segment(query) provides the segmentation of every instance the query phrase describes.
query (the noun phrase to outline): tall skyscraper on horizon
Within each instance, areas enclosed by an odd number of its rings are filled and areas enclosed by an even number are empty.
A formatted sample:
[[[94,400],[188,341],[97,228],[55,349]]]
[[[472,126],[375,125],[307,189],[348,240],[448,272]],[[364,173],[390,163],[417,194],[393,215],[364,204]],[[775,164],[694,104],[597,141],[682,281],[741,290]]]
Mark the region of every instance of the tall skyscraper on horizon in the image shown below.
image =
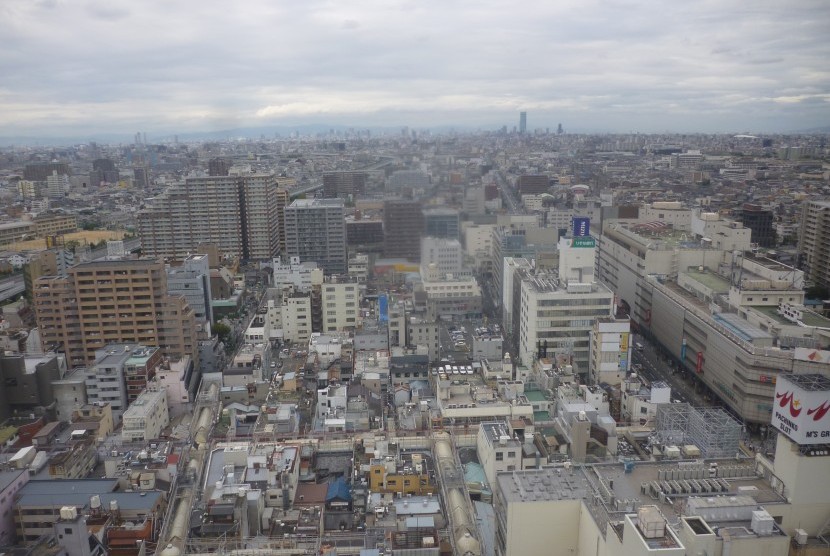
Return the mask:
[[[521,113],[520,111],[519,131],[521,134],[525,134],[527,130],[527,112],[523,111]]]

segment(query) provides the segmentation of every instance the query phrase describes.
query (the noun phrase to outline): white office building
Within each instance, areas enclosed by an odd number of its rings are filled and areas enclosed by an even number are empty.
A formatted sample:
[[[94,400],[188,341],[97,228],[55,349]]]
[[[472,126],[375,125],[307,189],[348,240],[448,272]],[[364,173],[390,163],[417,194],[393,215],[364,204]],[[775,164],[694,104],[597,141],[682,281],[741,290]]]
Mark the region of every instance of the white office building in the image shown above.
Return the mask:
[[[123,414],[122,441],[127,442],[147,441],[159,438],[163,429],[170,424],[167,401],[167,395],[165,389],[148,389],[135,400]]]

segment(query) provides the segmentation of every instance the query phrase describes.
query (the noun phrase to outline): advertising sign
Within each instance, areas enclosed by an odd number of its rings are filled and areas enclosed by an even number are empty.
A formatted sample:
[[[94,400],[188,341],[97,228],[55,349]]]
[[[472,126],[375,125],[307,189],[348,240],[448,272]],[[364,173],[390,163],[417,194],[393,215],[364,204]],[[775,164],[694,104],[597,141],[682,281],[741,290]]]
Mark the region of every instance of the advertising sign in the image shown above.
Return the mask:
[[[795,348],[794,353],[794,359],[803,361],[830,364],[830,351],[805,348]]]
[[[780,375],[777,380],[771,420],[772,426],[800,445],[825,444],[830,442],[830,389],[808,389],[800,384],[801,380],[794,380],[788,376]],[[810,375],[800,375],[797,379],[803,379]]]
[[[704,359],[703,352],[698,350],[697,354],[697,358],[696,371],[698,374],[702,374],[703,370],[703,365]]]
[[[586,237],[590,235],[590,218],[586,217],[573,217],[572,223],[573,225],[573,238],[582,237]]]
[[[682,362],[686,359],[687,343],[685,337],[682,341],[680,353],[680,358]]]
[[[572,241],[572,248],[595,248],[595,242],[594,238],[590,237],[575,237]]]
[[[623,352],[627,352],[629,348],[629,334],[627,333],[622,333],[621,335],[620,346],[620,351]]]
[[[379,322],[388,322],[388,299],[386,294],[382,294],[378,296],[379,314]]]

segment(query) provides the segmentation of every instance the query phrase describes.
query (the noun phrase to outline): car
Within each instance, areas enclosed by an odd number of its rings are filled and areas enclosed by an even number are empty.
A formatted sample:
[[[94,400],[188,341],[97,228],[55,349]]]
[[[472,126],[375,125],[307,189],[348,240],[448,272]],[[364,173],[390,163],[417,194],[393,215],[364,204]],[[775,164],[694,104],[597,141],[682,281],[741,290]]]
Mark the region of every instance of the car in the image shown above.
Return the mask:
[[[271,368],[275,368],[277,367],[277,363],[275,362],[271,362],[270,366]]]

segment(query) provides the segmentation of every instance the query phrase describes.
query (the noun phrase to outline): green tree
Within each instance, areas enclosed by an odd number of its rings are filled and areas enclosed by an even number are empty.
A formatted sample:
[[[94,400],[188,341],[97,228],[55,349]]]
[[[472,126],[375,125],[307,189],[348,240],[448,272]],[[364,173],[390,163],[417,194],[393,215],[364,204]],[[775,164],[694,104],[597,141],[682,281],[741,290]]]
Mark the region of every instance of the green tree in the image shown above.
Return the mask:
[[[228,338],[231,332],[231,327],[221,322],[217,322],[217,323],[213,325],[213,330],[219,337],[220,341],[225,342]]]

